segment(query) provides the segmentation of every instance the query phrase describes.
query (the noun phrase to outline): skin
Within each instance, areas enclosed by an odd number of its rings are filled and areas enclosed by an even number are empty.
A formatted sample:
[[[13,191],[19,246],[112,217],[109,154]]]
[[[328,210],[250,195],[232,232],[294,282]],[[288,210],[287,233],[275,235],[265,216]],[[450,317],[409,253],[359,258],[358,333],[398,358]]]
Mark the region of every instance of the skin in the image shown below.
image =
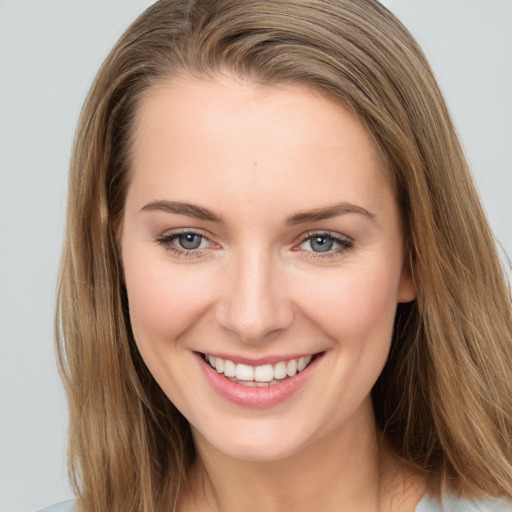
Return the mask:
[[[414,288],[404,257],[402,224],[395,194],[377,147],[356,118],[338,103],[300,85],[262,86],[225,75],[206,80],[184,77],[153,86],[140,104],[133,135],[132,171],[122,226],[121,249],[134,336],[142,356],[161,388],[190,422],[199,458],[191,474],[196,493],[182,498],[180,510],[264,511],[305,510],[413,510],[423,490],[422,480],[402,465],[378,442],[370,393],[388,355],[397,303],[414,300]],[[195,352],[252,358],[324,353],[303,387],[278,405],[256,409],[233,404],[214,391],[199,369]],[[187,250],[180,247],[180,239],[168,237],[182,231],[200,234],[200,249]],[[210,218],[198,218],[196,211],[162,207],[162,201],[191,204],[211,212]],[[317,253],[311,235],[339,238],[328,252]],[[342,203],[342,208],[328,218],[296,217],[300,213],[321,210]]]

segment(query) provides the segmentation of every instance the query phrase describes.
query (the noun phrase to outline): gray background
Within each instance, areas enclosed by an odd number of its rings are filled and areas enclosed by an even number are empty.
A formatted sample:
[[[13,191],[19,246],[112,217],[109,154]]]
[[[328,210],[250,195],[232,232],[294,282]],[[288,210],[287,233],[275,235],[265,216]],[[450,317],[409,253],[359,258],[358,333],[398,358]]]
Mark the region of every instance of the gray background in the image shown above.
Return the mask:
[[[56,371],[53,348],[53,314],[55,285],[62,234],[66,187],[67,164],[75,125],[88,86],[106,53],[129,22],[151,2],[147,0],[0,0],[0,426],[0,512],[28,512],[71,496],[65,469],[66,404]],[[424,47],[446,96],[472,167],[495,233],[508,254],[512,254],[512,99],[512,0],[389,0],[384,2],[403,20]]]

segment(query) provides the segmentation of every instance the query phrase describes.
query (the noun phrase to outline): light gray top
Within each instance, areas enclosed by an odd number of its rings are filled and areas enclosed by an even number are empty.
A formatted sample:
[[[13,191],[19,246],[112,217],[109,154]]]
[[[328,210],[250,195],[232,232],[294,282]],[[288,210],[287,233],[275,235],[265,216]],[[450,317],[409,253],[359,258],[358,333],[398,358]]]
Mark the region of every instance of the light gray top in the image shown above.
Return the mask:
[[[490,499],[483,501],[470,501],[462,500],[454,496],[448,496],[442,503],[434,501],[426,494],[417,505],[415,512],[512,512],[512,503],[497,499]],[[50,506],[38,512],[76,512],[74,505],[74,501],[66,501]]]
[[[499,499],[487,499],[483,501],[472,501],[463,500],[453,495],[447,496],[443,502],[439,502],[434,500],[427,495],[425,495],[417,506],[415,512],[512,512],[512,503]]]

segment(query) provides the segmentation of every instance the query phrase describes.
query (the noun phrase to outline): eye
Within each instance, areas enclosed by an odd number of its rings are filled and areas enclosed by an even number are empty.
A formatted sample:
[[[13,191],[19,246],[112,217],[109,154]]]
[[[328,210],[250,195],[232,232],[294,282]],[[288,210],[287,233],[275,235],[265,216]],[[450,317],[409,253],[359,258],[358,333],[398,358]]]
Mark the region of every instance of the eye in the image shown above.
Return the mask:
[[[335,243],[334,239],[330,237],[323,235],[315,236],[310,238],[305,242],[301,245],[309,244],[309,247],[315,252],[325,252],[330,251],[333,247]]]
[[[202,236],[194,233],[184,233],[177,236],[174,240],[178,243],[181,248],[188,250],[194,250],[199,248],[204,239]]]
[[[299,247],[302,250],[315,254],[315,257],[323,256],[327,257],[336,255],[342,252],[353,248],[354,244],[350,238],[325,232],[315,233],[307,234],[303,239]]]
[[[201,256],[206,249],[213,244],[205,235],[192,231],[182,231],[168,234],[156,238],[157,243],[175,255],[183,257]]]

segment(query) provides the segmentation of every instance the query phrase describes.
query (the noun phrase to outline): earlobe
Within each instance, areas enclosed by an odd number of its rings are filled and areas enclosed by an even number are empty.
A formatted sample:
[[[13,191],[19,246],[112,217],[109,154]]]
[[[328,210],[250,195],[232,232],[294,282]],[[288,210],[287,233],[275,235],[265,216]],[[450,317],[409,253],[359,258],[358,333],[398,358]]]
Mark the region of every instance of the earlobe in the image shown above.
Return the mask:
[[[406,255],[404,259],[403,265],[398,288],[397,299],[397,303],[405,303],[410,302],[416,299],[416,293],[412,270],[411,261],[411,257]]]

